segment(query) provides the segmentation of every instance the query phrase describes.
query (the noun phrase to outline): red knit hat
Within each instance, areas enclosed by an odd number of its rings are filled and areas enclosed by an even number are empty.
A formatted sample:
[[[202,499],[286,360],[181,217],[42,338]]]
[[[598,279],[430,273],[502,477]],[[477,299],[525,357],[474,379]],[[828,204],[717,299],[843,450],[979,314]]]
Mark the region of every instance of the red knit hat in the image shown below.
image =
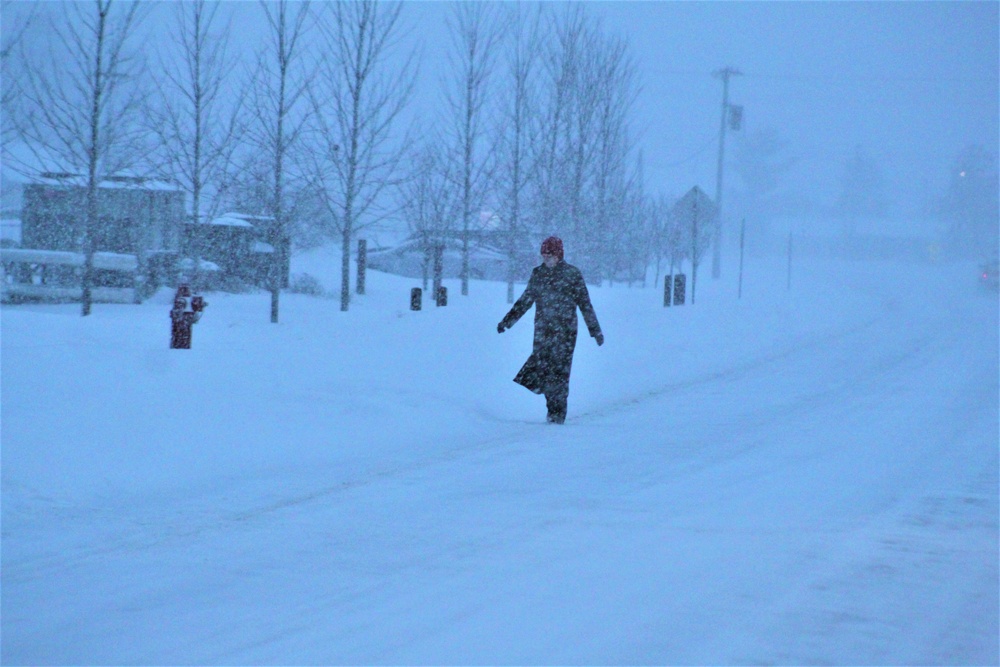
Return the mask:
[[[553,255],[557,257],[561,260],[564,258],[563,241],[559,238],[554,236],[550,236],[542,242],[540,253],[545,254]]]

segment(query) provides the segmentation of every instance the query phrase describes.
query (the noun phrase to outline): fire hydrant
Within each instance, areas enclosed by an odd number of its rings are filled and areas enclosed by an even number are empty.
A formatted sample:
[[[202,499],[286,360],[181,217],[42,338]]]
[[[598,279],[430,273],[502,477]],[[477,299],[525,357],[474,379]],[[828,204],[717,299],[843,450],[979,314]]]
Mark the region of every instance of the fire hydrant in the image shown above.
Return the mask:
[[[198,295],[192,296],[190,286],[183,284],[178,287],[170,314],[172,324],[170,349],[191,349],[192,327],[194,323],[200,320],[203,310],[208,304]]]

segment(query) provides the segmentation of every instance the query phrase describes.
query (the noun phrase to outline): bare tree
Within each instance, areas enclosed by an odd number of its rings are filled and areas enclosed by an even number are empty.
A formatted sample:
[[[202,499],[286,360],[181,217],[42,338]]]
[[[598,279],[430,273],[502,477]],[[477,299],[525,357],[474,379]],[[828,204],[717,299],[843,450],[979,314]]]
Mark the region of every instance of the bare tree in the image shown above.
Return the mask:
[[[652,203],[644,191],[643,161],[641,152],[635,156],[635,166],[621,178],[616,172],[604,203],[605,210],[611,212],[611,218],[605,222],[607,226],[599,230],[604,240],[600,255],[604,270],[603,276],[612,284],[616,280],[625,280],[629,286],[638,279],[644,287],[646,270],[654,254],[651,243],[655,236],[652,220]]]
[[[550,231],[561,232],[562,225],[557,221],[559,206],[559,194],[561,187],[563,162],[559,145],[559,129],[567,112],[573,74],[573,59],[566,57],[565,50],[561,44],[555,48],[550,47],[544,50],[544,64],[549,86],[549,94],[548,105],[544,112],[541,147],[538,157],[540,168],[538,175],[538,209],[540,213],[539,225],[546,227],[546,234]],[[553,21],[548,28],[550,34],[559,35],[558,24]],[[577,7],[573,15],[575,19],[582,17],[582,13]]]
[[[540,21],[541,8],[531,17],[526,16],[522,5],[519,1],[515,6],[507,51],[506,74],[509,87],[505,96],[506,105],[503,111],[502,141],[500,151],[500,216],[503,221],[508,265],[507,284],[507,302],[514,303],[514,284],[521,254],[519,249],[528,235],[523,213],[527,191],[536,172],[537,152],[531,148],[538,137],[538,107],[535,92],[538,55],[541,43]]]
[[[411,54],[401,66],[390,67],[389,58],[400,36],[402,3],[384,5],[374,0],[330,3],[320,26],[326,56],[321,62],[311,94],[312,109],[311,126],[313,138],[308,155],[309,171],[333,227],[342,239],[341,273],[341,311],[349,310],[351,242],[355,232],[385,216],[385,190],[395,184],[399,164],[407,152],[409,141],[405,132],[397,133],[396,122],[409,100],[415,80],[414,59]]]
[[[637,184],[630,166],[635,147],[631,121],[638,93],[637,69],[624,39],[605,36],[600,24],[587,17],[583,5],[578,4],[555,16],[550,27],[552,37],[544,54],[545,76],[549,93],[543,123],[536,196],[540,223],[545,226],[543,233],[557,233],[574,247],[574,258],[588,276],[600,279],[613,277],[614,251],[610,248],[624,222],[634,217],[629,209],[637,200],[632,194]]]
[[[152,131],[159,139],[164,176],[181,185],[191,198],[195,225],[199,224],[206,209],[209,220],[214,216],[225,193],[240,132],[239,118],[242,96],[230,94],[226,85],[237,63],[228,53],[229,27],[213,32],[220,3],[206,0],[195,0],[174,5],[177,30],[169,34],[176,50],[159,68],[162,73],[156,104],[151,106],[146,115]],[[198,283],[200,278],[201,248],[196,237],[193,249],[194,270],[192,281]],[[206,193],[210,202],[204,206]]]
[[[683,261],[690,258],[692,247],[692,228],[683,217],[678,215],[675,205],[675,200],[664,195],[659,195],[655,201],[653,212],[655,216],[653,222],[655,226],[653,238],[656,244],[654,251],[656,255],[656,279],[659,284],[660,267],[661,259],[666,259],[668,264],[666,276],[673,276],[680,268]]]
[[[36,4],[18,3],[18,9],[27,5],[27,14],[14,16],[15,4],[10,0],[4,0],[0,6],[0,15],[5,26],[0,53],[0,65],[3,84],[0,88],[0,124],[2,124],[2,140],[5,145],[15,138],[14,128],[9,124],[9,119],[15,112],[13,107],[20,94],[19,76],[14,61],[23,39],[36,17]]]
[[[270,209],[274,221],[267,238],[274,249],[269,280],[271,296],[271,323],[277,323],[279,318],[279,296],[286,276],[290,250],[285,201],[291,154],[304,128],[305,115],[298,110],[306,93],[309,74],[304,71],[303,54],[305,36],[312,23],[309,2],[292,2],[288,0],[260,0],[267,24],[269,45],[258,55],[257,64],[247,101],[248,134],[255,149],[262,152],[269,166],[271,181]],[[256,161],[256,156],[251,156],[250,162]]]
[[[634,148],[629,122],[638,93],[636,67],[623,40],[612,38],[598,41],[598,45],[593,52],[597,57],[594,67],[596,98],[598,102],[595,122],[596,140],[594,159],[593,195],[596,200],[590,228],[584,234],[591,260],[599,266],[603,277],[614,280],[614,269],[608,271],[605,260],[614,250],[612,241],[616,238],[633,234],[644,218],[635,207],[643,208],[641,157],[633,174],[628,174],[628,159]],[[617,221],[625,227],[624,234],[616,233]]]
[[[589,216],[594,214],[593,201],[588,199],[587,181],[592,172],[592,162],[596,156],[598,131],[596,124],[599,110],[599,96],[603,81],[600,77],[601,53],[597,34],[591,29],[583,34],[576,74],[572,109],[573,113],[565,128],[567,153],[571,161],[568,200],[570,218],[574,237],[581,241],[588,237]],[[593,245],[588,242],[585,247]]]
[[[11,13],[16,4],[11,0],[4,0],[0,5],[0,15],[8,25],[3,32],[3,39],[0,48],[0,60],[6,61],[16,50],[35,17],[35,5],[27,3],[28,13],[24,16],[12,20]]]
[[[57,166],[60,170],[86,173],[86,215],[79,244],[86,256],[82,280],[82,315],[89,315],[92,303],[93,257],[98,226],[98,185],[105,177],[134,166],[145,153],[138,146],[143,132],[136,116],[143,103],[143,89],[138,80],[142,62],[128,44],[143,16],[139,3],[124,3],[120,12],[112,0],[95,0],[87,3],[66,3],[58,18],[50,21],[46,48],[29,58],[19,102],[25,109],[16,122],[16,130],[39,164]]]
[[[453,49],[449,55],[455,78],[452,86],[447,89],[446,95],[453,115],[456,151],[461,160],[459,188],[462,194],[462,226],[461,230],[462,250],[461,285],[462,295],[468,295],[470,235],[474,207],[477,219],[485,186],[484,179],[488,171],[488,162],[478,154],[485,134],[484,121],[484,107],[489,97],[489,79],[499,54],[499,45],[503,36],[502,17],[496,5],[488,2],[456,3],[448,22]]]
[[[451,173],[456,163],[443,155],[443,142],[431,138],[413,154],[409,177],[399,185],[400,209],[413,237],[417,240],[423,256],[423,288],[427,290],[430,265],[435,248],[444,244],[446,237],[451,231],[462,203],[453,186],[455,176]]]
[[[650,239],[651,250],[655,264],[654,284],[659,284],[662,262],[665,256],[672,259],[672,248],[675,244],[675,239],[671,238],[671,229],[669,223],[670,206],[665,196],[661,194],[650,201],[648,213],[650,217]],[[670,262],[670,272],[672,275],[673,261]]]
[[[549,98],[543,128],[543,142],[542,171],[540,175],[542,224],[546,226],[546,233],[556,233],[574,243],[585,226],[585,180],[590,173],[589,164],[594,151],[596,132],[593,122],[597,112],[596,53],[596,29],[580,5],[572,5],[560,16],[555,17],[550,29],[554,37],[545,53],[546,71],[549,83]]]

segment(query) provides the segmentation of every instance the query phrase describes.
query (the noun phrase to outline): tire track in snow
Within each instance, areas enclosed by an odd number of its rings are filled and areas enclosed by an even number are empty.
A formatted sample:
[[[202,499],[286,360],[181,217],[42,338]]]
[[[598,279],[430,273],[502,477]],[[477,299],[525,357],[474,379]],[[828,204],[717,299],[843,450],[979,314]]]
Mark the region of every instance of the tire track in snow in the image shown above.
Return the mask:
[[[819,349],[824,345],[851,335],[863,335],[880,322],[880,318],[874,317],[858,325],[836,329],[794,341],[769,352],[718,370],[714,372],[683,380],[668,383],[656,388],[610,402],[580,414],[577,419],[597,419],[628,410],[634,406],[682,391],[722,382],[730,382],[744,378],[756,372],[764,370],[801,354]]]
[[[513,422],[516,426],[492,437],[477,440],[413,460],[364,472],[353,478],[293,494],[262,504],[255,504],[239,509],[230,508],[217,514],[206,512],[198,506],[190,507],[162,506],[139,508],[106,507],[62,508],[60,514],[72,515],[75,522],[90,520],[99,523],[120,525],[107,529],[99,543],[88,546],[79,545],[28,560],[7,563],[7,574],[14,581],[70,565],[74,559],[83,562],[117,553],[145,550],[169,543],[196,538],[205,534],[239,527],[272,514],[322,501],[363,488],[488,451],[516,447],[523,443],[525,436],[539,428],[553,428],[543,423]],[[704,376],[673,383],[581,414],[572,421],[591,425],[596,421],[609,415],[626,413],[639,405],[720,382],[731,382],[766,370],[795,356],[812,352],[848,335],[865,336],[880,320],[875,317],[861,323],[801,339],[771,352]],[[812,401],[828,395],[834,388],[818,390]],[[719,463],[717,458],[703,463],[699,468]],[[772,415],[767,422],[779,419],[781,415]],[[216,506],[212,499],[202,505]],[[128,517],[122,526],[122,513]]]
[[[324,501],[348,493],[470,457],[505,449],[520,451],[526,436],[540,428],[554,428],[547,424],[515,422],[515,427],[493,436],[468,442],[416,459],[363,472],[353,478],[287,495],[262,504],[248,501],[242,509],[223,503],[224,512],[206,512],[202,507],[218,505],[215,498],[202,498],[201,505],[160,504],[139,508],[104,507],[79,508],[75,520],[89,519],[106,526],[98,543],[72,545],[55,553],[6,563],[5,575],[16,581],[42,576],[45,572],[117,553],[141,551],[226,530],[242,529],[250,523],[284,511]],[[843,347],[829,345],[853,337],[867,339],[881,318],[873,317],[860,323],[805,337],[756,357],[699,377],[672,383],[580,414],[572,420],[591,427],[608,416],[626,414],[637,406],[719,383],[729,384],[756,375],[767,376],[772,368],[817,350],[835,354]],[[851,385],[846,381],[823,387],[798,398],[796,407],[785,406],[757,419],[753,426],[759,428],[787,416],[790,409],[803,410],[848,389]],[[691,473],[748,452],[753,447],[744,447],[735,451],[716,450],[713,455],[688,464],[685,469]],[[881,373],[887,373],[919,352],[925,341],[921,339],[896,358],[882,359]],[[572,432],[556,431],[555,439],[572,437]],[[737,421],[743,425],[748,418],[741,415]]]

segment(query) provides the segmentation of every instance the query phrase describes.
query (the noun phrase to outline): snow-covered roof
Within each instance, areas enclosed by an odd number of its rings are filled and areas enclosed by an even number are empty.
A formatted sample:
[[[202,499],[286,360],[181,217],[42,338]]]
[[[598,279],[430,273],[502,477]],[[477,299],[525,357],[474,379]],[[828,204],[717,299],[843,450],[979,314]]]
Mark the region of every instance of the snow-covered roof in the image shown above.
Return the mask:
[[[83,254],[67,251],[62,251],[31,249],[0,249],[0,259],[4,262],[27,262],[43,264],[65,264],[82,266],[84,262]]]
[[[244,227],[269,226],[274,222],[274,218],[270,216],[256,215],[237,212],[227,212],[202,224],[217,226]]]
[[[274,217],[272,216],[250,214],[238,212],[229,212],[222,215],[222,217],[231,218],[237,218],[252,223],[263,223],[270,224],[274,222]]]
[[[204,259],[199,259],[198,267],[200,271],[211,272],[218,272],[221,270],[218,264]],[[193,258],[186,257],[179,260],[177,263],[178,268],[185,271],[190,271],[194,269],[195,264]]]
[[[102,189],[133,189],[147,191],[160,191],[173,192],[180,191],[180,187],[174,183],[140,176],[120,175],[106,176],[97,186]],[[28,180],[29,183],[57,186],[86,187],[88,178],[83,174],[64,172],[43,172]]]
[[[227,214],[208,221],[207,224],[214,226],[223,226],[234,227],[253,228],[252,224],[246,220],[240,217],[231,216]]]
[[[411,236],[402,243],[394,247],[368,251],[369,257],[391,254],[398,255],[412,253],[422,254],[424,250],[424,242],[421,238]],[[469,249],[472,254],[484,259],[506,259],[506,254],[494,248],[481,244],[472,244]],[[460,239],[453,237],[445,237],[439,241],[444,247],[446,252],[461,250],[462,244]]]
[[[5,248],[0,250],[0,262],[19,262],[39,264],[56,264],[76,266],[83,266],[85,262],[85,254],[75,252],[37,249]],[[103,269],[132,271],[138,267],[138,261],[135,255],[106,252],[95,252],[93,262],[94,268]]]

